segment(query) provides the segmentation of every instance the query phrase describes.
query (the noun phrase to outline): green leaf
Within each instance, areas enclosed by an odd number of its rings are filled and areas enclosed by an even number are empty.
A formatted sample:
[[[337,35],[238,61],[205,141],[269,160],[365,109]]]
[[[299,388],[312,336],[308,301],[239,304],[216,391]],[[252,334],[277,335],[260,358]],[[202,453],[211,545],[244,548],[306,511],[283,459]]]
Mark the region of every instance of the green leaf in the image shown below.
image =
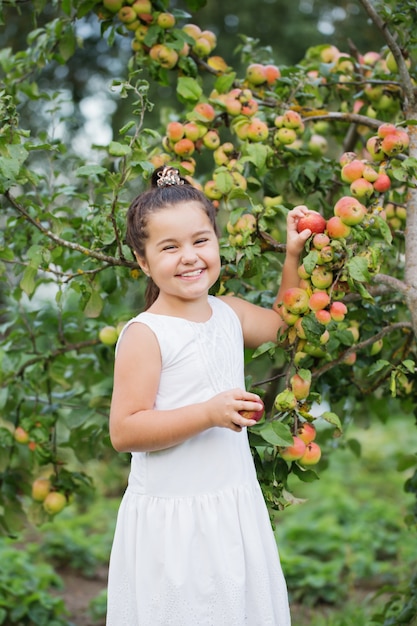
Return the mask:
[[[318,257],[318,251],[316,250],[312,250],[304,257],[303,262],[303,264],[305,269],[308,274],[311,274],[317,263]]]
[[[226,196],[234,187],[234,180],[230,172],[226,171],[219,171],[215,173],[214,178],[217,188]]]
[[[270,152],[269,147],[263,144],[257,143],[248,145],[247,150],[247,157],[244,159],[251,162],[259,169],[263,168],[265,166],[266,160]]]
[[[100,294],[96,291],[92,291],[89,300],[88,300],[84,310],[85,315],[90,318],[97,318],[100,314],[103,308],[104,303],[102,299]]]
[[[375,219],[375,221],[376,225],[380,231],[382,236],[387,243],[390,244],[392,243],[392,233],[390,228],[387,222],[382,217],[378,216]]]
[[[292,463],[292,470],[295,475],[303,482],[309,483],[319,479],[319,477],[316,472],[315,472],[311,470],[305,470],[301,468],[296,463]]]
[[[412,373],[416,372],[415,371],[415,363],[413,360],[409,359],[402,361],[402,365]]]
[[[384,359],[380,359],[370,367],[369,374],[371,376],[381,371],[387,367],[391,366],[390,365],[389,361],[383,360]]]
[[[365,257],[353,257],[345,264],[349,272],[350,277],[355,280],[359,282],[370,282],[370,275],[368,269],[368,263]]]
[[[29,265],[25,270],[22,278],[19,284],[21,288],[28,296],[32,295],[35,289],[36,283],[36,278],[37,270]]]
[[[260,345],[252,354],[252,358],[256,358],[261,355],[276,349],[277,346],[275,342],[270,341]]]
[[[343,429],[340,418],[333,412],[327,411],[321,415],[322,418],[329,423],[336,427],[337,431],[336,435],[338,436],[342,434],[343,430]]]
[[[108,148],[109,153],[111,156],[122,157],[126,156],[131,153],[131,149],[128,145],[119,143],[120,142],[111,141]]]
[[[280,422],[268,422],[263,424],[261,429],[258,431],[261,436],[265,440],[270,444],[282,447],[286,447],[293,444],[293,438],[288,427]]]
[[[202,89],[196,79],[188,77],[179,77],[177,85],[177,94],[182,102],[190,102],[194,103],[198,101],[201,97],[202,93]]]
[[[75,173],[77,176],[84,177],[82,176],[87,177],[91,176],[104,174],[108,171],[104,167],[97,165],[86,165],[78,168]]]

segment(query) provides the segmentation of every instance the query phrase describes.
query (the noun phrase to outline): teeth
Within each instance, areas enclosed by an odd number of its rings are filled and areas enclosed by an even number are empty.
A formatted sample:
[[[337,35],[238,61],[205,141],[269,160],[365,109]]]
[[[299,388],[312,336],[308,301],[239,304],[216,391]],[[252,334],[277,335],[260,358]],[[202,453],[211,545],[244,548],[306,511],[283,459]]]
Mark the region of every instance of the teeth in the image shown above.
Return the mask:
[[[181,275],[184,277],[189,277],[196,276],[200,274],[202,270],[198,269],[200,270],[195,270],[190,272],[184,273]]]

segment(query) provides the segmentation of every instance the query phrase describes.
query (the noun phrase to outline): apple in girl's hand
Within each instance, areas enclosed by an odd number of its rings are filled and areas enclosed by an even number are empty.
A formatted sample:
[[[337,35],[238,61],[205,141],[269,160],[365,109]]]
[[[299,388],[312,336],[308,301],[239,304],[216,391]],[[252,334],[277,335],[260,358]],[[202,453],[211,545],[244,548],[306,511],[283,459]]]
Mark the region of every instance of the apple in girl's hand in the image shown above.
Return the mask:
[[[261,404],[262,404],[262,409],[256,410],[243,410],[239,411],[240,415],[247,419],[251,419],[256,421],[258,422],[262,417],[264,413],[265,409],[265,408],[261,399],[257,400],[257,402]]]
[[[326,228],[326,221],[324,217],[319,213],[315,211],[310,211],[300,218],[297,223],[297,232],[301,233],[304,229],[310,229],[312,233],[323,233]]]

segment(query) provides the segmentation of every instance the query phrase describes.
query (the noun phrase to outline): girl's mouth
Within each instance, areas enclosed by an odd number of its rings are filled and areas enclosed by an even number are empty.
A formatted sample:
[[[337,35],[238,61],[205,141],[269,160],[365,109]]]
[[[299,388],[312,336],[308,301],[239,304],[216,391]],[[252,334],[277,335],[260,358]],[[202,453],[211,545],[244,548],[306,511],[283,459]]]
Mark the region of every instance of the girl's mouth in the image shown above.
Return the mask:
[[[179,274],[179,276],[184,278],[193,277],[199,276],[203,271],[203,269],[197,269],[187,272],[186,272]]]

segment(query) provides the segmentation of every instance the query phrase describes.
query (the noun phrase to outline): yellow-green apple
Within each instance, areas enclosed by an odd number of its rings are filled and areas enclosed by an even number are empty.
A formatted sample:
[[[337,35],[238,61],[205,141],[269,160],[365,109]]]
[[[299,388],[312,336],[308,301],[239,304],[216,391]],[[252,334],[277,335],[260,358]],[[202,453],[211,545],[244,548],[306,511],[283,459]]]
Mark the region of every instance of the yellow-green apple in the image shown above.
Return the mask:
[[[54,515],[60,512],[64,509],[67,504],[67,498],[63,493],[55,491],[51,491],[46,497],[43,503],[43,507],[49,515]]]
[[[203,189],[205,194],[209,199],[214,200],[219,200],[223,197],[223,193],[217,186],[216,182],[213,180],[208,180],[204,185]]]
[[[305,466],[309,466],[316,465],[319,461],[321,457],[321,450],[319,446],[316,442],[312,441],[306,445],[305,451],[302,457],[298,461],[300,465]]]
[[[195,122],[190,121],[190,122],[185,123],[183,126],[183,136],[184,136],[194,142],[198,140],[200,137],[200,129],[199,125]],[[182,138],[182,135],[181,137],[178,138]]]
[[[353,352],[349,354],[343,359],[343,363],[350,366],[354,365],[357,359],[357,354],[354,352]]]
[[[244,190],[248,189],[247,188],[247,181],[245,177],[239,172],[237,171],[233,171],[232,174],[233,179],[236,185],[240,188]]]
[[[324,217],[319,213],[315,211],[307,211],[309,212],[298,219],[296,229],[300,233],[308,228],[312,233],[323,233],[326,228],[326,221]]]
[[[242,104],[238,99],[230,95],[225,98],[224,103],[225,108],[228,114],[232,116],[236,116],[240,114],[242,109]]]
[[[305,453],[306,449],[306,445],[299,437],[293,436],[293,443],[291,446],[283,447],[279,449],[280,456],[285,460],[291,462],[302,458]]]
[[[234,226],[235,232],[247,233],[251,233],[255,231],[257,223],[255,215],[249,213],[245,213],[239,217]]]
[[[362,177],[365,165],[364,162],[358,159],[355,159],[343,165],[341,172],[341,177],[343,181],[347,183],[351,183],[357,179]]]
[[[382,139],[374,135],[369,138],[366,143],[366,148],[370,156],[374,161],[379,162],[385,159],[385,155],[382,149],[381,145]]]
[[[152,7],[151,0],[135,0],[132,5],[132,7],[137,15],[142,15],[151,14],[152,12]]]
[[[117,14],[121,22],[125,23],[129,23],[133,22],[137,19],[137,15],[133,8],[129,6],[122,6],[119,10]]]
[[[103,0],[103,5],[106,9],[112,13],[116,13],[122,8],[123,4],[123,0]]]
[[[19,426],[15,428],[14,434],[14,438],[16,442],[23,444],[25,444],[29,442],[29,434],[23,427]]]
[[[207,38],[200,34],[192,45],[193,52],[199,57],[207,57],[211,52],[213,48],[210,42]]]
[[[391,186],[391,180],[389,176],[385,173],[381,173],[373,183],[374,190],[380,193],[383,193],[389,190]]]
[[[323,63],[332,63],[336,61],[340,55],[340,51],[339,50],[336,46],[332,45],[328,45],[320,51],[320,58]]]
[[[175,66],[178,61],[178,53],[173,49],[164,44],[154,44],[150,49],[149,54],[150,58],[166,69],[171,69]]]
[[[317,133],[313,133],[310,138],[308,142],[308,148],[313,156],[320,156],[324,155],[327,151],[328,147],[328,143],[325,137]]]
[[[161,12],[157,17],[157,25],[163,29],[167,29],[171,28],[175,26],[176,20],[174,15],[168,12]]]
[[[265,68],[263,64],[257,63],[252,63],[247,66],[246,72],[246,79],[253,85],[260,85],[265,83],[266,79]]]
[[[317,290],[310,296],[309,301],[309,306],[312,311],[317,311],[326,308],[330,303],[330,298],[329,294],[325,291],[321,290]]]
[[[373,184],[369,181],[362,177],[353,181],[350,185],[350,190],[352,194],[355,198],[365,199],[369,199],[372,195],[374,193],[374,189]]]
[[[207,149],[214,150],[220,146],[220,137],[217,131],[218,130],[211,129],[203,136],[202,140],[203,144]]]
[[[311,274],[308,272],[303,262],[302,264],[298,266],[297,272],[300,279],[304,280],[308,280],[309,279]]]
[[[338,322],[343,321],[344,318],[347,313],[347,308],[345,304],[343,302],[339,301],[335,301],[331,303],[330,308],[330,313],[331,317],[333,320]]]
[[[331,245],[327,245],[322,248],[319,252],[318,258],[317,260],[317,264],[322,265],[328,263],[329,263],[333,260],[334,256],[334,249]]]
[[[302,289],[298,287],[293,287],[286,290],[283,295],[283,303],[287,310],[292,313],[299,315],[307,311],[309,304],[309,296],[306,290]]]
[[[290,380],[291,388],[297,400],[302,400],[307,398],[310,392],[311,384],[311,374],[310,370],[305,369],[301,369],[293,375]]]
[[[297,430],[297,436],[306,444],[311,443],[316,437],[316,430],[314,426],[309,422],[303,422]]]
[[[99,338],[102,343],[110,346],[115,344],[118,337],[118,333],[117,328],[111,325],[108,325],[101,328],[99,332]]]
[[[282,117],[282,124],[287,128],[293,129],[297,132],[303,132],[304,128],[304,124],[302,120],[301,116],[298,112],[291,110],[287,110]]]
[[[48,478],[44,477],[36,478],[32,484],[31,495],[32,493],[32,499],[38,502],[43,502],[48,494],[50,493],[51,489],[51,482]]]
[[[279,411],[290,411],[296,408],[297,404],[297,400],[292,390],[288,389],[285,389],[276,396],[274,403],[275,408]]]
[[[306,339],[306,334],[302,324],[303,318],[299,316],[294,325],[297,335],[300,339]]]
[[[314,287],[322,290],[326,289],[332,285],[333,279],[333,272],[328,268],[324,266],[316,266],[312,271],[310,279]]]
[[[371,182],[374,182],[378,177],[378,172],[369,164],[365,164],[364,167],[362,177]]]
[[[258,142],[265,141],[268,136],[268,127],[266,123],[258,118],[253,117],[251,121],[247,130],[247,138],[254,142]]]
[[[263,403],[261,399],[260,399],[256,401],[263,406],[261,407],[263,408],[256,410],[242,410],[238,412],[244,417],[248,419],[252,419],[256,421],[259,421],[262,417],[264,413],[265,409]]]
[[[135,40],[141,43],[143,42],[148,32],[149,28],[147,25],[140,23],[139,24],[136,28],[134,34]],[[134,24],[135,22],[131,23]]]
[[[283,117],[284,117],[281,113],[280,115],[276,115],[274,119],[274,126],[277,128],[279,128],[283,127]]]
[[[370,351],[371,356],[374,356],[380,352],[383,346],[383,342],[382,338],[373,343],[371,346]]]
[[[299,314],[292,313],[283,305],[277,309],[277,311],[283,320],[288,326],[292,326],[296,323],[299,318]]]
[[[289,145],[293,143],[297,139],[297,135],[295,129],[287,128],[283,126],[275,132],[273,137],[274,145],[279,147],[281,145]]]
[[[357,156],[355,152],[349,151],[343,153],[339,159],[339,164],[340,164],[342,168],[347,164],[354,160],[357,160]]]
[[[350,226],[346,224],[342,221],[340,217],[335,215],[330,218],[327,222],[326,229],[329,236],[333,239],[339,239],[348,237],[351,231]]]
[[[326,328],[323,333],[320,335],[320,339],[319,340],[321,345],[325,345],[329,340],[330,338],[330,334],[328,330]]]
[[[343,223],[349,226],[358,224],[362,222],[366,214],[366,207],[360,203],[358,199],[350,196],[342,196],[336,203],[334,207],[334,212],[335,216],[339,217]]]
[[[183,26],[182,30],[190,37],[196,40],[198,36],[201,35],[201,31],[200,27],[194,24],[187,24]]]
[[[217,38],[214,32],[209,30],[202,30],[200,36],[204,37],[210,44],[212,49],[216,48],[217,42]]]

